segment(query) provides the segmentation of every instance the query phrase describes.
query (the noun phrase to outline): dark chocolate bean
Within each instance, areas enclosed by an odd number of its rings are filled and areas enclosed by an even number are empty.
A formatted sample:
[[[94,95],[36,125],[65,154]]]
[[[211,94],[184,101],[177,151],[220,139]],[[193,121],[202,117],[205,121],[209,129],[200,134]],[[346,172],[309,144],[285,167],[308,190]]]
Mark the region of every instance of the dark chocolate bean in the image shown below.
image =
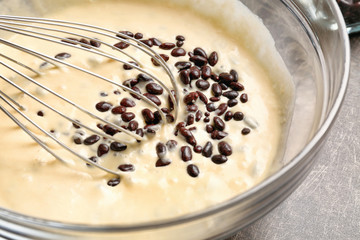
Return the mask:
[[[101,46],[101,42],[95,39],[90,39],[90,45],[94,47],[99,48]]]
[[[199,96],[200,95],[196,92],[191,92],[185,96],[184,99],[184,103],[188,105],[194,104],[198,98]]]
[[[82,138],[77,136],[76,135],[73,139],[74,143],[78,145],[82,144]]]
[[[122,113],[126,112],[126,107],[122,106],[117,106],[113,108],[112,108],[111,112],[114,114],[124,114]]]
[[[188,146],[182,146],[180,152],[181,150],[181,159],[185,162],[192,160],[192,151],[190,147]]]
[[[111,109],[112,108],[112,104],[107,102],[101,101],[102,102],[97,103],[95,107],[96,107],[97,110],[101,112],[105,112]]]
[[[228,160],[226,156],[222,155],[215,155],[211,158],[212,162],[214,162],[216,164],[222,164],[226,162]]]
[[[142,128],[139,128],[134,132],[141,137],[145,136],[144,135],[144,132]],[[137,142],[142,142],[139,140],[137,140]]]
[[[196,81],[196,85],[199,89],[203,91],[208,89],[210,87],[210,83],[209,82],[205,80],[200,79]]]
[[[64,52],[62,53],[60,53],[56,55],[55,56],[56,59],[63,60],[71,57],[71,54]]]
[[[110,149],[113,151],[119,152],[121,151],[125,151],[127,149],[127,145],[126,145],[122,143],[116,142],[112,142],[110,145]]]
[[[120,103],[121,106],[129,108],[137,106],[136,105],[136,103],[131,99],[127,98],[123,98]]]
[[[105,92],[100,92],[100,96],[103,97],[105,97],[109,95]]]
[[[92,145],[99,141],[100,139],[101,138],[97,135],[92,135],[88,137],[84,140],[84,144],[87,145]]]
[[[225,156],[230,156],[232,153],[232,148],[227,142],[223,141],[221,141],[218,145],[218,149],[219,153]]]
[[[204,116],[205,115],[207,118],[208,116],[209,118],[210,114],[209,112],[205,112]]]
[[[122,114],[121,115],[121,119],[125,122],[129,122],[135,118],[135,114],[131,112],[126,112]]]
[[[239,94],[238,92],[234,90],[229,90],[231,91],[227,91],[223,93],[223,97],[224,96],[229,99],[233,99],[237,98]]]
[[[174,48],[175,46],[175,44],[174,43],[166,42],[164,43],[163,43],[158,47],[165,50],[169,50]]]
[[[212,112],[216,110],[216,107],[214,103],[212,102],[207,104],[206,103],[206,108],[208,112]]]
[[[144,93],[143,95],[153,102],[158,106],[162,105],[161,104],[161,100],[156,96],[152,94],[148,93]]]
[[[201,73],[200,69],[196,66],[191,66],[189,70],[190,70],[189,74],[190,80],[192,80],[197,79],[201,77]]]
[[[98,147],[97,152],[97,156],[100,157],[109,152],[109,146],[105,144],[100,144]]]
[[[150,77],[142,73],[141,73],[137,75],[137,78],[138,82],[150,82],[154,80]]]
[[[159,84],[152,82],[153,83],[148,83],[146,86],[147,93],[148,92],[151,94],[157,95],[161,95],[163,93],[163,89]]]
[[[233,119],[236,121],[242,121],[244,118],[244,114],[241,112],[235,112],[233,116]]]
[[[201,69],[201,77],[205,80],[209,79],[211,76],[211,68],[208,66],[202,66]]]
[[[182,70],[187,69],[191,67],[191,63],[189,62],[184,61],[180,61],[175,63],[175,67],[179,70]]]
[[[217,83],[213,83],[211,88],[212,92],[215,97],[220,97],[222,95],[222,91],[221,86]]]
[[[186,85],[190,83],[190,70],[188,69],[183,69],[185,70],[181,70],[179,74],[179,77],[182,82],[182,83]]]
[[[172,162],[168,159],[161,159],[161,158],[157,160],[155,166],[158,167],[163,167],[167,166]]]
[[[247,135],[252,131],[248,128],[243,128],[241,133],[244,135]]]
[[[107,185],[113,187],[117,186],[120,182],[120,178],[117,177],[117,178],[110,179],[107,183]]]
[[[213,152],[213,146],[211,142],[209,140],[204,146],[202,150],[202,154],[203,156],[208,158],[209,156],[210,158]]]
[[[133,61],[129,61],[128,64],[123,64],[123,69],[126,70],[130,70],[134,68],[132,65],[136,66],[140,66],[135,62]]]
[[[194,55],[192,58],[191,56],[189,60],[195,64],[195,65],[200,67],[206,65],[207,63],[207,59],[205,57],[197,55]]]
[[[223,83],[228,86],[229,86],[231,82],[234,82],[234,78],[231,74],[223,72],[224,73],[220,73],[219,76],[219,83]]]
[[[209,117],[205,117],[203,121],[206,123],[210,122],[210,118]]]
[[[178,41],[185,41],[185,37],[182,35],[177,35],[175,39]]]
[[[130,46],[128,43],[124,42],[119,42],[115,44],[114,43],[114,47],[118,48],[122,50],[125,49]]]
[[[142,110],[142,115],[147,125],[148,124],[152,124],[154,122],[155,118],[154,114],[153,113],[150,109],[146,108]]]
[[[223,131],[225,128],[225,124],[222,119],[216,116],[213,119],[213,121],[215,129],[220,130],[218,131]]]
[[[161,115],[159,111],[155,111],[154,114],[154,119],[153,124],[158,124],[162,119]]]
[[[212,133],[214,131],[214,127],[211,125],[207,124],[206,127],[207,134],[208,133]]]
[[[200,100],[205,104],[209,103],[208,102],[208,100],[206,96],[206,95],[199,91],[195,91],[198,93],[199,97]]]
[[[156,145],[156,152],[158,157],[162,159],[163,158],[164,158],[167,152],[167,150],[165,144],[164,144],[160,142]]]
[[[37,114],[38,116],[43,117],[44,116],[44,112],[41,110],[37,112]]]
[[[209,56],[208,61],[210,66],[215,66],[217,64],[218,60],[218,56],[217,52],[213,51],[215,52],[212,52]]]
[[[232,100],[228,100],[227,104],[229,107],[233,107],[237,105],[238,103],[237,99],[230,99]]]
[[[139,39],[138,40],[143,38],[143,34],[138,32],[139,33],[137,33],[134,35],[135,39]]]
[[[107,134],[112,136],[119,132],[118,130],[113,127],[109,125],[104,125],[102,128],[103,131]]]
[[[248,100],[248,95],[245,93],[240,96],[240,100],[242,103],[246,103]]]
[[[233,113],[230,111],[228,111],[226,112],[224,117],[225,121],[230,121],[233,117]]]
[[[139,123],[135,120],[131,120],[133,121],[130,121],[127,128],[129,129],[127,130],[134,131],[139,127]]]
[[[221,103],[217,109],[216,112],[218,116],[220,116],[224,114],[227,110],[228,107],[226,103]]]
[[[132,171],[131,172],[135,170],[135,167],[131,164],[122,164],[117,168],[120,170],[124,172],[128,172]]]
[[[194,177],[199,177],[197,176],[201,173],[200,172],[197,166],[193,164],[191,164],[187,166],[187,172],[190,176],[196,178]]]
[[[230,73],[233,77],[234,78],[234,82],[238,82],[238,74],[236,70],[232,69],[230,72]]]
[[[244,89],[244,87],[241,83],[237,82],[234,82],[230,83],[229,87],[234,90],[237,91],[243,91]]]
[[[208,99],[212,102],[216,102],[220,101],[220,98],[218,97],[211,97]]]
[[[187,117],[186,123],[188,127],[189,126],[193,124],[194,124],[195,120],[195,116],[193,114],[189,114]]]
[[[187,55],[186,54],[186,51],[182,48],[175,48],[171,51],[171,55],[174,57],[178,57]]]
[[[204,49],[203,49],[199,47],[195,48],[193,51],[194,55],[203,57],[203,58],[207,59],[208,56],[207,55]]]
[[[195,121],[198,122],[201,120],[203,113],[202,115],[202,111],[198,110],[195,115]]]

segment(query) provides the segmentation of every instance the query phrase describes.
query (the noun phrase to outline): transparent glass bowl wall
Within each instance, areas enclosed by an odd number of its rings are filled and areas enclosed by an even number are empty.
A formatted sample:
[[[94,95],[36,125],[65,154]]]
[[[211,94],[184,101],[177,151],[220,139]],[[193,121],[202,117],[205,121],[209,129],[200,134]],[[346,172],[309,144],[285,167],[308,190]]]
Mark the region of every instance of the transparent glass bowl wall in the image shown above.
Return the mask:
[[[267,213],[287,197],[302,181],[310,170],[320,146],[324,141],[338,111],[344,96],[349,72],[349,45],[344,22],[335,1],[319,0],[242,0],[254,13],[261,17],[273,36],[277,47],[292,75],[296,89],[296,104],[282,168],[262,183],[249,191],[223,203],[206,210],[178,218],[164,221],[127,226],[91,226],[52,222],[21,215],[4,209],[0,209],[0,236],[5,236],[12,239],[19,237],[42,239],[71,239],[75,237],[94,239],[189,239],[222,238],[230,235]],[[0,13],[23,14],[15,4],[25,4],[28,10],[27,15],[32,15],[39,9],[23,1],[16,0],[10,3],[11,7],[0,9]],[[54,2],[46,0],[44,5]]]

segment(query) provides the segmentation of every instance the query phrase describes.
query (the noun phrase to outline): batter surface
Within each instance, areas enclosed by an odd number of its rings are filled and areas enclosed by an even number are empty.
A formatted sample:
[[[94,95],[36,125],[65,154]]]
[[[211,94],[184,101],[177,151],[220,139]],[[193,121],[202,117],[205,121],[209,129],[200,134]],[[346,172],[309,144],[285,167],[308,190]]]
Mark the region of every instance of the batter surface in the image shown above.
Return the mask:
[[[47,17],[88,23],[123,32],[129,35],[139,33],[135,38],[152,42],[152,49],[164,55],[179,87],[178,99],[179,103],[178,119],[172,123],[173,114],[167,92],[153,81],[146,79],[137,71],[117,62],[68,47],[36,41],[28,42],[28,46],[67,62],[89,69],[118,83],[137,88],[142,93],[150,93],[156,96],[170,123],[159,125],[155,108],[118,87],[70,68],[52,68],[42,60],[20,55],[7,48],[3,52],[19,57],[44,73],[41,77],[33,76],[36,80],[107,120],[125,127],[137,134],[144,134],[144,140],[139,142],[123,133],[116,133],[81,113],[73,107],[64,103],[45,91],[12,73],[7,74],[9,78],[42,100],[84,124],[118,137],[119,141],[94,136],[92,132],[65,120],[4,82],[0,80],[0,88],[26,107],[25,113],[35,120],[45,129],[82,155],[120,173],[120,179],[102,172],[62,150],[45,137],[41,137],[54,151],[59,151],[68,164],[63,164],[39,146],[7,117],[1,113],[0,130],[0,206],[21,213],[47,219],[77,223],[104,224],[122,224],[170,218],[201,210],[231,198],[259,183],[270,174],[281,155],[292,102],[292,88],[291,81],[266,32],[257,18],[251,14],[237,1],[184,1],[180,3],[159,1],[91,1],[86,4],[72,6]],[[119,39],[108,43],[124,50],[139,58],[145,69],[157,76],[171,89],[169,79],[163,70],[133,47],[124,47]],[[214,10],[221,6],[224,11],[219,15],[214,14]],[[11,41],[23,43],[24,39],[15,36]],[[27,124],[31,130],[41,135],[40,131]],[[205,66],[213,73],[206,76]],[[189,52],[202,58],[188,56]],[[180,61],[191,65],[192,69],[185,65]]]

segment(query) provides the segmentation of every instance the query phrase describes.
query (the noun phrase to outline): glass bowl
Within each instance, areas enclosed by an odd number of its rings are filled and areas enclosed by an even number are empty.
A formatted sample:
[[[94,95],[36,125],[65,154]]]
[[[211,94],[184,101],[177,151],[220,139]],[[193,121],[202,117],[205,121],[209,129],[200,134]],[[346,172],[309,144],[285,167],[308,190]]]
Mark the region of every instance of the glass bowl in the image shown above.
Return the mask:
[[[134,225],[117,225],[109,226],[79,225],[33,218],[0,208],[0,236],[12,239],[71,239],[75,238],[88,239],[193,239],[222,238],[232,235],[268,212],[280,203],[293,192],[306,176],[316,159],[316,155],[324,142],[339,110],[345,94],[348,81],[350,59],[348,38],[344,21],[336,1],[320,0],[240,0],[251,10],[262,19],[274,38],[277,48],[284,60],[293,78],[296,90],[296,97],[294,113],[286,146],[286,153],[281,163],[282,167],[276,172],[254,188],[227,201],[204,210],[187,215],[162,221],[145,223]],[[3,4],[0,14],[31,15],[40,15],[39,7],[31,4],[27,1],[16,0]],[[50,2],[54,8],[63,1]]]

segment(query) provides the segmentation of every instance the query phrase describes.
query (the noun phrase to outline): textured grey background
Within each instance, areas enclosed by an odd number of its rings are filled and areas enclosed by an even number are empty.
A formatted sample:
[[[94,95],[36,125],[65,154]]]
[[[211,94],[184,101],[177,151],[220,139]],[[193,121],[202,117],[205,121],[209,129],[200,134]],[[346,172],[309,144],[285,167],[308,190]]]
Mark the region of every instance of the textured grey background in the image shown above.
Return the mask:
[[[314,167],[307,178],[302,184],[291,196],[275,209],[263,218],[243,230],[230,239],[235,240],[271,240],[324,239],[331,240],[360,239],[360,35],[351,38],[351,74],[347,94],[342,108],[328,139],[319,155]]]

